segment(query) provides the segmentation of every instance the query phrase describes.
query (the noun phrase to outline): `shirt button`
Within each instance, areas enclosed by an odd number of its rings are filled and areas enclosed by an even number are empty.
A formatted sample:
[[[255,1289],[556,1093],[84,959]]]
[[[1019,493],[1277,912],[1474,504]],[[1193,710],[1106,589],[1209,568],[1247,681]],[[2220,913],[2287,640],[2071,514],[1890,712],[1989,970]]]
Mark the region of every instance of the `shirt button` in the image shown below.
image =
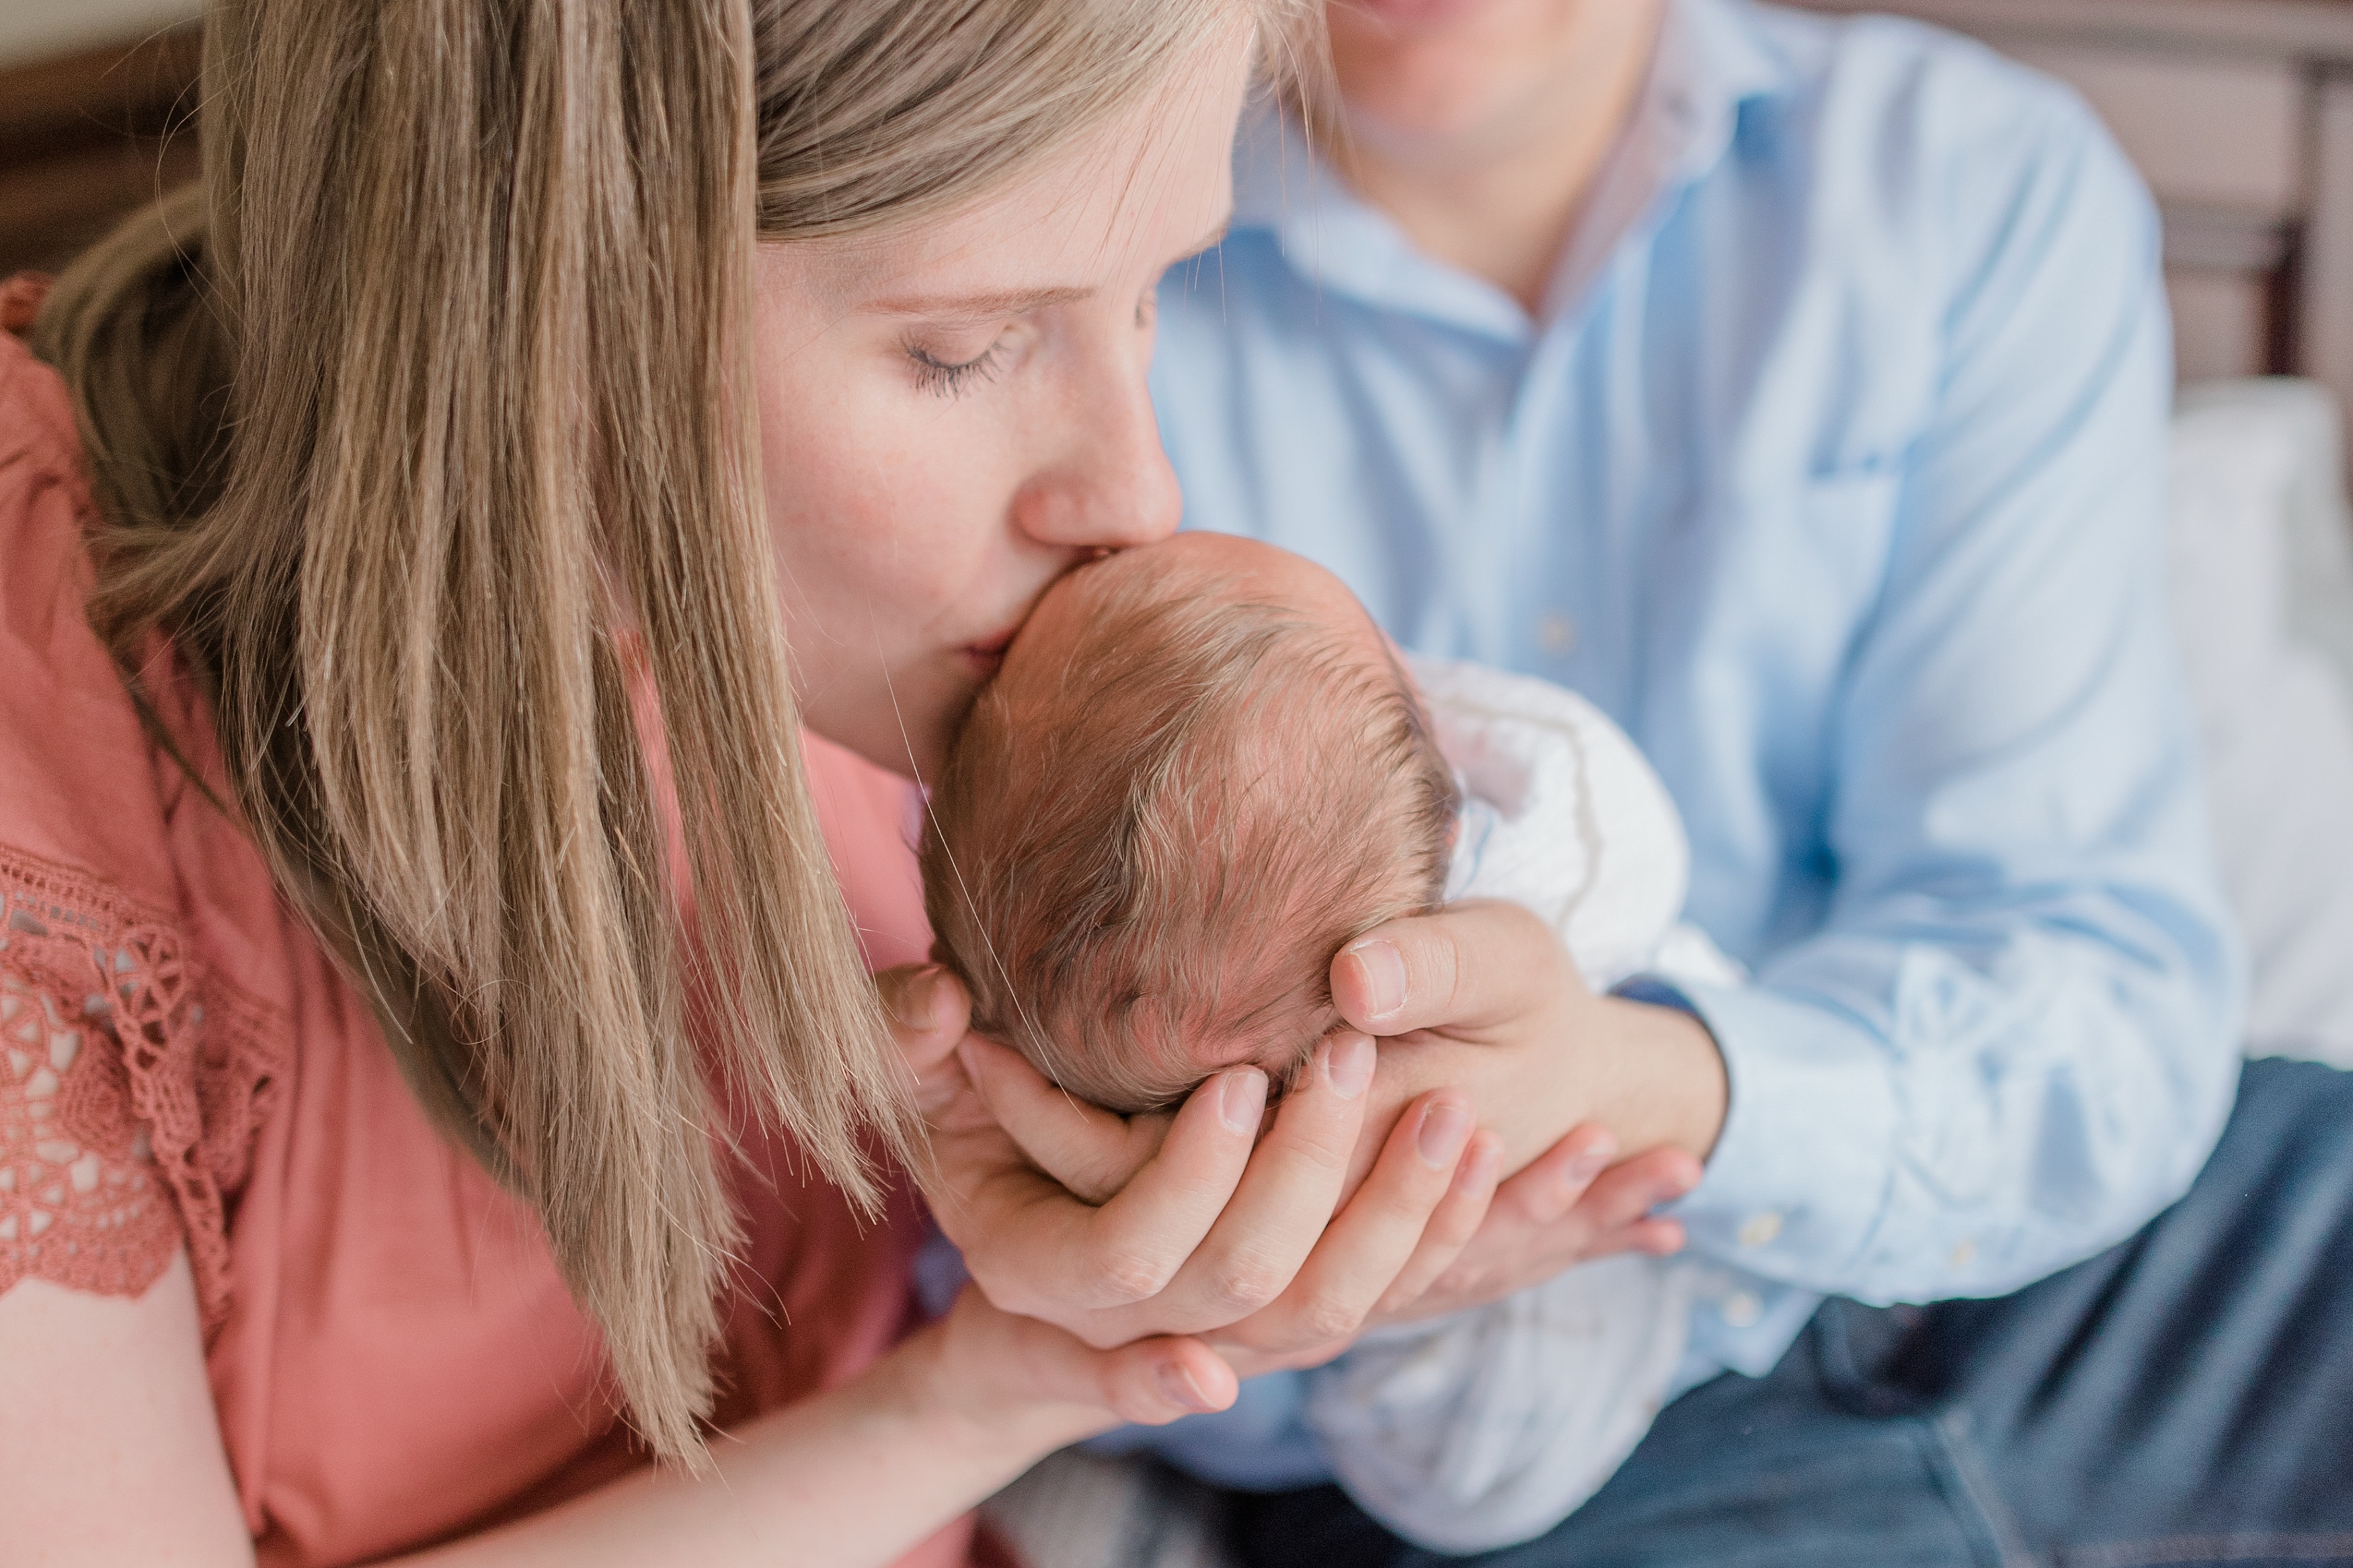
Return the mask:
[[[1735,1329],[1745,1329],[1755,1326],[1762,1317],[1762,1305],[1757,1296],[1746,1290],[1736,1290],[1723,1299],[1718,1307],[1719,1315],[1726,1324]]]
[[[1977,1247],[1973,1240],[1964,1239],[1953,1247],[1948,1259],[1950,1268],[1956,1271],[1967,1269],[1976,1260]]]
[[[1744,1247],[1754,1248],[1765,1247],[1778,1237],[1783,1226],[1783,1217],[1777,1212],[1766,1211],[1750,1216],[1740,1227],[1737,1233],[1738,1243]]]
[[[1558,612],[1545,614],[1538,621],[1537,635],[1540,645],[1546,652],[1556,656],[1565,656],[1575,649],[1577,639],[1577,627],[1572,617]]]

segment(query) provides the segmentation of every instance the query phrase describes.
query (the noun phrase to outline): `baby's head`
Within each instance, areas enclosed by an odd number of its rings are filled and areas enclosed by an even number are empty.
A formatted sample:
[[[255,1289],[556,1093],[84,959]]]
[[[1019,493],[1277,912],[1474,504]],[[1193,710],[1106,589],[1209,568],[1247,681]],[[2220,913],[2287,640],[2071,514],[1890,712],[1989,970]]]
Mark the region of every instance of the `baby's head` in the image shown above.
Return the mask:
[[[1414,690],[1382,635],[1339,581],[1299,556],[1236,537],[1195,533],[1107,557],[1067,574],[1040,601],[961,731],[933,794],[923,858],[927,910],[943,954],[972,992],[976,1030],[1015,1045],[1054,1081],[1090,1100],[1125,1111],[1168,1106],[1210,1073],[1248,1060],[1267,1068],[1278,1085],[1336,1022],[1326,979],[1334,953],[1365,930],[1436,904],[1444,884],[1458,800]]]

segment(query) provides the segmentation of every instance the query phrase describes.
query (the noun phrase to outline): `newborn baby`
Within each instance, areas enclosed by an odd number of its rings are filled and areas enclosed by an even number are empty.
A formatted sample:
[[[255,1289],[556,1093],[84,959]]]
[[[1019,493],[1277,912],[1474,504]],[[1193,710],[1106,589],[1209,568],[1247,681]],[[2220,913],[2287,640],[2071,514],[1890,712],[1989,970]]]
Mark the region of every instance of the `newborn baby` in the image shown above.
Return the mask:
[[[927,908],[941,955],[971,991],[975,1030],[1014,1046],[1055,1083],[1092,1102],[1126,1112],[1170,1108],[1213,1072],[1251,1060],[1279,1086],[1338,1022],[1326,984],[1333,954],[1374,926],[1465,896],[1516,899],[1550,921],[1597,988],[1641,972],[1723,980],[1731,969],[1696,932],[1678,926],[1688,851],[1665,791],[1622,732],[1579,698],[1550,684],[1470,666],[1401,660],[1339,580],[1299,556],[1233,536],[1190,533],[1082,566],[1049,590],[976,702],[934,789],[922,860]],[[1291,1485],[1303,1447],[1390,1528],[1441,1552],[1482,1551],[1541,1534],[1599,1488],[1649,1426],[1684,1350],[1693,1293],[1687,1264],[1628,1256],[1588,1265],[1492,1306],[1372,1335],[1324,1369],[1253,1380],[1245,1392],[1261,1424],[1255,1444],[1229,1420],[1210,1447],[1187,1441],[1187,1422],[1142,1440],[1225,1485]]]
[[[976,703],[933,790],[923,862],[927,912],[944,956],[972,993],[975,1030],[1016,1047],[1056,1083],[1097,1104],[1128,1112],[1172,1107],[1212,1072],[1254,1060],[1278,1087],[1337,1021],[1324,982],[1333,954],[1373,925],[1434,907],[1443,895],[1459,806],[1455,784],[1407,679],[1375,626],[1337,582],[1301,558],[1229,535],[1193,534],[1082,566],[1049,591]]]

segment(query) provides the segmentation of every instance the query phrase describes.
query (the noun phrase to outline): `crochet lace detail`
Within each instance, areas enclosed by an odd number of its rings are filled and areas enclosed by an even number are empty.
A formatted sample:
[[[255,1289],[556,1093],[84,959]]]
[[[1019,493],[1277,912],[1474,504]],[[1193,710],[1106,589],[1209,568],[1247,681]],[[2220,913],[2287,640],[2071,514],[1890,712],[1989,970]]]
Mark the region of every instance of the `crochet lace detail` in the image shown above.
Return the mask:
[[[255,1131],[269,1113],[290,1047],[283,1016],[206,971],[167,920],[85,874],[0,847],[0,1292],[28,1277],[105,1295],[138,1295],[162,1273],[177,1244],[187,1246],[207,1335],[223,1322],[228,1308],[227,1204],[247,1179]]]

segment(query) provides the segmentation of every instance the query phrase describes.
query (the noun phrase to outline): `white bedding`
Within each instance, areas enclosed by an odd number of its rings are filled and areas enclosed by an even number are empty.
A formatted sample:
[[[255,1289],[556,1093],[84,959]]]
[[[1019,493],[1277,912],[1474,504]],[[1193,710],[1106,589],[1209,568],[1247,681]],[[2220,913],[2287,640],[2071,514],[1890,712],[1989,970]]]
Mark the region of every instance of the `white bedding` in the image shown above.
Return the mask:
[[[2345,503],[2337,410],[2326,393],[2307,382],[2267,380],[2221,383],[2186,389],[2177,416],[2172,458],[2171,570],[2179,639],[2207,751],[2210,798],[2223,877],[2247,941],[2252,983],[2248,1054],[2304,1056],[2353,1068],[2353,528]]]

